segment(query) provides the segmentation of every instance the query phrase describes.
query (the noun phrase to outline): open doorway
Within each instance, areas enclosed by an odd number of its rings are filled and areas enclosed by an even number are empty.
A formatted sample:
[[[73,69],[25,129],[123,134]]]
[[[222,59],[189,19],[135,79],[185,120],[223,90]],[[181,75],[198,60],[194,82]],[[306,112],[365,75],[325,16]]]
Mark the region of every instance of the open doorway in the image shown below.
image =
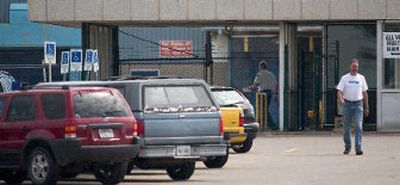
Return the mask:
[[[328,127],[333,126],[335,117],[337,113],[336,96],[336,86],[341,77],[345,74],[348,73],[350,61],[353,57],[360,61],[360,68],[359,72],[366,77],[368,87],[370,115],[364,119],[364,130],[376,130],[377,101],[376,100],[377,78],[377,68],[376,61],[377,57],[376,50],[376,23],[355,23],[353,24],[331,24],[326,26],[326,49],[323,84],[324,113],[324,119],[323,126]]]
[[[258,66],[261,61],[265,61],[267,64],[267,70],[273,73],[276,79],[279,79],[279,35],[271,33],[267,34],[260,33],[258,34],[247,34],[235,35],[231,37],[230,81],[232,86],[239,89],[242,89],[252,84],[258,72]],[[274,128],[279,128],[279,101],[277,91],[272,96],[270,105],[268,110],[271,120],[269,120],[269,126],[273,125]],[[246,96],[255,108],[256,101],[256,89],[249,92],[244,92]]]
[[[320,111],[321,95],[322,67],[322,27],[310,27],[305,29],[299,28],[297,34],[298,54],[298,58],[299,62],[298,67],[298,102],[299,107],[298,116],[299,120],[298,125],[298,130],[315,129],[320,127],[321,118]]]

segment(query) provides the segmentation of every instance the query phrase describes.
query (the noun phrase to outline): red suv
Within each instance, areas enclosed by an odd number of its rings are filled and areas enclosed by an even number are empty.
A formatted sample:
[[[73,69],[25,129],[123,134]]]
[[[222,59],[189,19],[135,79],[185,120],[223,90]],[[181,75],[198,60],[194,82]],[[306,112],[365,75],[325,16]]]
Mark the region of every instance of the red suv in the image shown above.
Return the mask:
[[[89,170],[95,174],[97,180],[105,184],[116,184],[122,181],[127,171],[127,161],[131,160],[136,156],[139,149],[136,138],[137,132],[137,124],[128,104],[118,90],[111,88],[79,87],[70,88],[65,86],[57,89],[30,90],[5,93],[0,93],[0,178],[10,184],[19,184],[29,177],[34,185],[55,184],[59,178],[72,178],[84,171]]]

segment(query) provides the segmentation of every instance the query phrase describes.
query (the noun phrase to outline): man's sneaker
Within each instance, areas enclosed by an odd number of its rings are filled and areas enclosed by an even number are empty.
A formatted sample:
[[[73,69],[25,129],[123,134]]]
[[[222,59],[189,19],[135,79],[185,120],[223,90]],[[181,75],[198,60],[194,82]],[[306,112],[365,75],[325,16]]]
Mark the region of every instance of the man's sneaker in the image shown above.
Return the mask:
[[[348,155],[350,153],[351,149],[352,148],[346,148],[343,153],[343,154]]]
[[[363,151],[360,149],[361,150],[356,150],[356,155],[363,155]]]

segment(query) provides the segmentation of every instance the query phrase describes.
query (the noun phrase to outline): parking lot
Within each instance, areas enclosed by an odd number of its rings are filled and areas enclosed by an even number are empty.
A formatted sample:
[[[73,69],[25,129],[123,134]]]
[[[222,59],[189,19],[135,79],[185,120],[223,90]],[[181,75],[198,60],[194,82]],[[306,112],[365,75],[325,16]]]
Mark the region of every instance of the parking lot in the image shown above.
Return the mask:
[[[197,168],[195,173],[189,181],[179,182],[172,181],[168,176],[164,170],[155,170],[147,171],[134,169],[131,174],[125,177],[124,185],[133,184],[159,185],[162,184],[191,184],[195,185],[208,184],[224,184],[228,185],[237,184],[282,184],[286,185],[297,184],[308,184],[312,185],[329,184],[355,184],[365,185],[398,184],[400,181],[400,134],[383,135],[367,134],[364,138],[364,150],[365,154],[362,156],[355,156],[354,151],[348,157],[342,154],[343,147],[340,135],[298,136],[264,136],[257,138],[253,150],[246,154],[236,154],[231,152],[230,158],[226,166],[222,169],[208,169],[201,163],[197,163]],[[82,184],[99,184],[92,175],[81,175],[76,179],[65,181],[61,181],[57,184],[65,185]],[[28,181],[24,184],[31,184]]]

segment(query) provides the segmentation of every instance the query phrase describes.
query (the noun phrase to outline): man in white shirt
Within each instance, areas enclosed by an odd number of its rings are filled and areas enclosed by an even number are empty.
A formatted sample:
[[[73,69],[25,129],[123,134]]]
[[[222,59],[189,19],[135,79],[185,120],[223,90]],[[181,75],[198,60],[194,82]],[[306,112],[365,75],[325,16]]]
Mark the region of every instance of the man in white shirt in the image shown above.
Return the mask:
[[[367,117],[369,114],[368,97],[367,90],[369,89],[364,76],[358,73],[359,63],[358,59],[352,59],[350,66],[350,72],[342,77],[337,87],[338,93],[337,91],[338,102],[343,105],[343,117],[344,115],[343,124],[343,138],[345,145],[345,149],[344,154],[349,154],[351,150],[351,137],[350,126],[354,120],[355,126],[355,145],[356,155],[362,155],[363,153],[361,148],[362,140],[362,130],[363,116]]]
[[[268,111],[271,101],[272,95],[277,92],[279,87],[278,84],[277,80],[273,73],[267,70],[267,64],[264,60],[259,63],[259,71],[256,76],[252,85],[249,86],[250,89],[258,88],[258,92],[266,93],[267,97],[267,103]],[[274,130],[278,129],[278,125],[272,121],[271,115],[269,113],[268,116],[268,121],[270,129]]]

